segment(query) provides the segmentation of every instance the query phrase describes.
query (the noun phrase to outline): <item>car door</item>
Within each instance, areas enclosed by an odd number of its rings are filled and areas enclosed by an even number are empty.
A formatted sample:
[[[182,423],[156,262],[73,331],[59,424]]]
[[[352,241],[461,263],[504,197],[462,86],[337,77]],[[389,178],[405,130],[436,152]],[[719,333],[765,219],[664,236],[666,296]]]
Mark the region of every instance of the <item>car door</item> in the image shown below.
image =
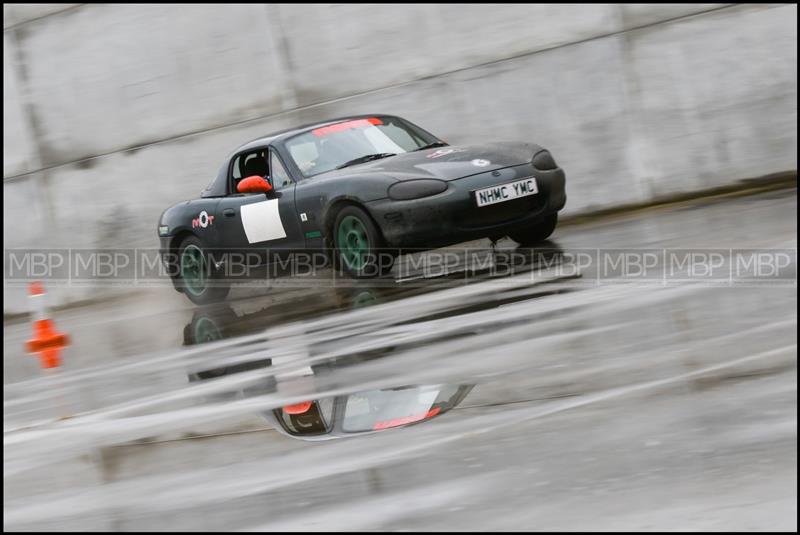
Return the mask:
[[[237,193],[235,187],[240,179],[246,178],[247,170],[257,166],[249,165],[253,158],[261,158],[266,163],[270,158],[270,150],[266,147],[238,155],[233,158],[229,174],[228,195],[221,199],[217,207],[221,245],[227,252],[235,254],[237,259],[246,259],[248,265],[268,263],[280,260],[284,262],[291,257],[291,253],[303,248],[304,243],[295,206],[295,185],[293,181],[279,180],[276,184],[269,173],[268,162],[264,168],[267,178],[273,185],[273,191],[266,193]]]

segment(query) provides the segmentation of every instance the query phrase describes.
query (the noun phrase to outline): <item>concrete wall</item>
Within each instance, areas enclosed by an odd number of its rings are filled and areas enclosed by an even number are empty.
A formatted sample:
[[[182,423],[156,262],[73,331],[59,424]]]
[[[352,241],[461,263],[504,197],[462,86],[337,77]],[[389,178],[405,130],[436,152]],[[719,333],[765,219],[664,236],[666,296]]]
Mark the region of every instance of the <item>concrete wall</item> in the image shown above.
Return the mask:
[[[455,144],[503,139],[531,140],[550,147],[568,174],[569,215],[630,202],[645,202],[661,195],[703,189],[797,167],[797,5],[664,4],[660,5],[195,5],[4,5],[4,247],[101,247],[156,246],[156,218],[168,204],[193,196],[206,185],[228,152],[244,141],[293,124],[356,112],[382,112],[403,115]],[[61,300],[87,297],[89,291],[74,289]],[[7,312],[15,289],[3,302]]]

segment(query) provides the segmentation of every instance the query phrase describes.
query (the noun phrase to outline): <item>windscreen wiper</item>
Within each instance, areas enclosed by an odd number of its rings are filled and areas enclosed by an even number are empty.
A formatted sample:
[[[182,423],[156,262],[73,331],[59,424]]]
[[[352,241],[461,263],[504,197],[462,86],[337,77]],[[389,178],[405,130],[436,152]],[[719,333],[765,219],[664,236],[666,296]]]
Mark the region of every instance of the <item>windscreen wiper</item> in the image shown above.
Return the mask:
[[[335,169],[341,169],[350,166],[371,161],[388,157],[395,156],[395,153],[378,153],[376,154],[370,154],[356,158],[352,160],[346,162],[336,167]]]
[[[448,146],[447,143],[440,141],[435,141],[437,142],[430,143],[421,147],[417,149],[414,150],[416,151],[423,150],[432,148]]]

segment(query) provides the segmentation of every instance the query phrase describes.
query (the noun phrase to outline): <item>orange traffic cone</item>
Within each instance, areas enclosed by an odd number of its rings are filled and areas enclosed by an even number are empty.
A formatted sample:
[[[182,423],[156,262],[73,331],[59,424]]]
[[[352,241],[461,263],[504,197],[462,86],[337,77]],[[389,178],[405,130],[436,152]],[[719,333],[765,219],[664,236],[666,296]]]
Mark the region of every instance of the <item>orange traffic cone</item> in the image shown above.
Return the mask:
[[[60,352],[69,342],[68,335],[56,331],[53,321],[49,318],[49,314],[45,303],[46,295],[42,283],[37,281],[30,284],[29,293],[32,304],[33,322],[33,338],[27,341],[26,346],[27,351],[31,353],[38,353],[42,369],[47,370],[59,367],[61,363]]]

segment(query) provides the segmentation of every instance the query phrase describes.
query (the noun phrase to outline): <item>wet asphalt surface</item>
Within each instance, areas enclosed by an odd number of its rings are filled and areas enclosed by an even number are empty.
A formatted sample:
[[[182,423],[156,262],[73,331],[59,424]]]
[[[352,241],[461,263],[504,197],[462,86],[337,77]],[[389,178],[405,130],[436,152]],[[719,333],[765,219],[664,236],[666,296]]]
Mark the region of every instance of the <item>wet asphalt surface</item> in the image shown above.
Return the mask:
[[[530,252],[507,240],[487,252],[488,242],[468,244],[479,258],[493,257],[494,267],[472,271],[455,264],[449,276],[424,278],[413,271],[406,280],[331,284],[324,271],[314,280],[275,282],[271,288],[235,287],[227,304],[196,308],[168,287],[145,288],[126,298],[60,312],[55,322],[73,338],[58,377],[42,377],[35,360],[21,349],[31,327],[25,322],[4,325],[4,525],[12,529],[151,529],[636,530],[796,530],[797,374],[796,189],[737,198],[693,202],[557,230],[550,242]],[[778,278],[737,279],[735,250],[749,254],[754,250],[784,254],[792,260]],[[712,278],[694,277],[673,270],[671,253],[688,251],[723,255]],[[623,277],[614,261],[627,253],[650,254],[647,272],[627,271]],[[374,392],[392,392],[401,408],[376,403],[363,414]],[[367,429],[374,433],[346,432],[349,405]],[[280,408],[317,400],[300,418]]]

